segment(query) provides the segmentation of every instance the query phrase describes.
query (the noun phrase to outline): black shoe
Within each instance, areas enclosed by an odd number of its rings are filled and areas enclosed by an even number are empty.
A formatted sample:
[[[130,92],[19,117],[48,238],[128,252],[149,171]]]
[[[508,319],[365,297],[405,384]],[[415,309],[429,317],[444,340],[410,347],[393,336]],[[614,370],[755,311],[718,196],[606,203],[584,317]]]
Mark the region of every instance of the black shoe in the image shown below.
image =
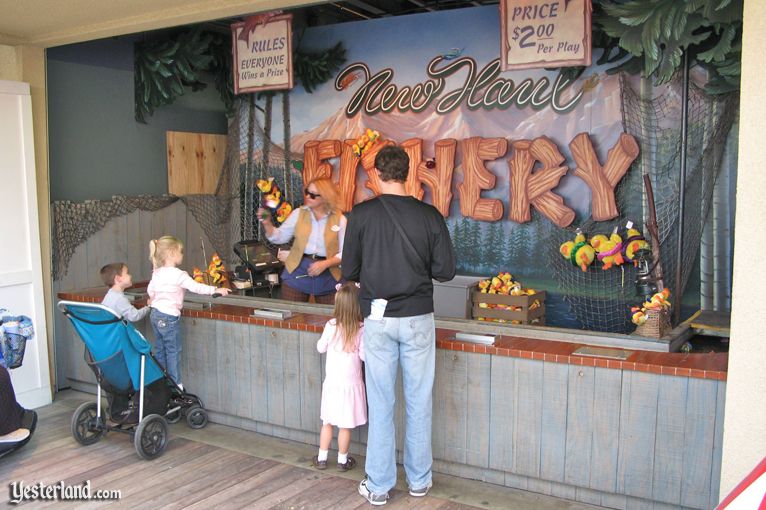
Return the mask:
[[[36,429],[37,421],[38,417],[36,412],[33,410],[25,410],[21,420],[21,424],[22,428],[27,428],[30,432],[28,437],[18,444],[17,448],[20,448],[30,441]]]
[[[337,464],[337,470],[341,472],[349,471],[350,470],[354,468],[356,464],[356,462],[354,458],[349,456],[344,464]]]
[[[326,460],[320,461],[318,460],[318,456],[314,456],[312,459],[312,464],[316,469],[321,470],[325,470],[327,467],[327,462]]]
[[[35,432],[38,417],[37,413],[33,410],[25,410],[21,420],[21,427],[26,428],[30,430],[30,435]]]

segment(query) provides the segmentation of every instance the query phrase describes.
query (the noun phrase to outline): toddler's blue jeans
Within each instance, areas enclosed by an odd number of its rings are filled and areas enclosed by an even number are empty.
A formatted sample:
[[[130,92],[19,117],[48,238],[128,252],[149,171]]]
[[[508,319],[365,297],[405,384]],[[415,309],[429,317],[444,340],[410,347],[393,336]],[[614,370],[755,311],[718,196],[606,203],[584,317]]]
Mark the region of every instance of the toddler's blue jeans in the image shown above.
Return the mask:
[[[154,355],[157,360],[167,371],[170,376],[177,384],[181,383],[179,370],[180,362],[181,345],[180,330],[180,316],[169,315],[154,309],[150,311],[150,321],[155,337],[155,342]]]

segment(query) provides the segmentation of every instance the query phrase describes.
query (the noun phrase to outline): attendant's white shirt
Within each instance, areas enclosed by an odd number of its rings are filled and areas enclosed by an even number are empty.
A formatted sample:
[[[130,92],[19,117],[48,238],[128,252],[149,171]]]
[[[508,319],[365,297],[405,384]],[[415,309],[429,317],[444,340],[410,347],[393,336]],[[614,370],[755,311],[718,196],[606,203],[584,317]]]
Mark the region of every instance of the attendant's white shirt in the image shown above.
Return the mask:
[[[340,215],[340,220],[338,225],[330,226],[333,231],[336,231],[334,227],[337,227],[339,246],[339,252],[335,254],[327,255],[324,240],[324,233],[329,215],[324,216],[321,220],[317,220],[314,215],[306,205],[294,210],[281,226],[275,229],[271,236],[267,235],[268,240],[274,244],[284,244],[290,241],[294,236],[295,228],[302,208],[308,211],[312,224],[311,232],[304,250],[305,254],[313,254],[324,257],[331,258],[336,255],[341,259],[347,221],[344,215]]]

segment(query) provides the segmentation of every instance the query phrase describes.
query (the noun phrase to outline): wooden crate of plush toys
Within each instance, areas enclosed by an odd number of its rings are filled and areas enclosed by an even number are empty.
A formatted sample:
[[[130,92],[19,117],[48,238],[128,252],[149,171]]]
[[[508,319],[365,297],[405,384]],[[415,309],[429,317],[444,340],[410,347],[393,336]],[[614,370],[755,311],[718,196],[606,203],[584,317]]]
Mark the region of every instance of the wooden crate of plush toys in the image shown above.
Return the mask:
[[[501,272],[496,276],[478,283],[471,292],[472,300],[472,317],[477,320],[491,322],[532,325],[545,325],[545,292],[523,287],[520,283],[513,280],[513,276],[507,272]]]

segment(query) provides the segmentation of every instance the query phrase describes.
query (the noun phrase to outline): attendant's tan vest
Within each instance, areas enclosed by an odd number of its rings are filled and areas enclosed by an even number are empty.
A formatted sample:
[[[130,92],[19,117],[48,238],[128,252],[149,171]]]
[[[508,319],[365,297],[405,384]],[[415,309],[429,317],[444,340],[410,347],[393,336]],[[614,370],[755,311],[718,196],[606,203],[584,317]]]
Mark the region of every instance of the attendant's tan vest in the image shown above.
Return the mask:
[[[309,210],[301,208],[299,213],[299,217],[295,227],[293,244],[289,254],[285,262],[285,266],[290,274],[299,266],[312,229],[312,224]],[[339,250],[339,246],[338,231],[333,231],[331,227],[340,225],[341,214],[334,212],[329,215],[327,220],[324,234],[324,238],[326,254],[328,258],[335,256]],[[329,270],[336,281],[341,280],[341,272],[339,266],[333,266]]]

